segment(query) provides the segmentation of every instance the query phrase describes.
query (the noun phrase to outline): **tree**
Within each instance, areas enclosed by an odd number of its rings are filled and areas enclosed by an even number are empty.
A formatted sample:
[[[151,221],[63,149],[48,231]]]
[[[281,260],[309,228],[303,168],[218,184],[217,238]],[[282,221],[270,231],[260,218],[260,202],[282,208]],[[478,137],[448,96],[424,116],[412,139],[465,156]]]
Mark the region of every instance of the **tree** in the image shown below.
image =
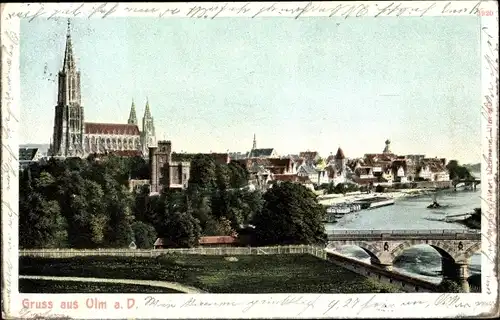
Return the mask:
[[[169,239],[175,246],[180,248],[185,247],[193,247],[197,245],[201,232],[201,228],[197,219],[193,217],[190,213],[186,212],[175,211],[174,213],[166,213],[165,219],[162,222],[159,229],[159,237]]]
[[[66,222],[64,218],[61,214],[59,204],[53,200],[45,200],[39,192],[34,191],[28,195],[27,199],[21,202],[19,208],[19,244],[21,248],[58,248],[66,246],[67,240]]]
[[[262,211],[257,213],[253,220],[256,230],[256,240],[259,245],[286,244],[324,244],[327,239],[324,229],[323,221],[323,217],[326,213],[324,208],[318,203],[316,197],[312,191],[299,184],[287,182],[276,185],[264,195],[264,205]]]
[[[193,193],[210,191],[214,188],[215,184],[216,177],[215,172],[216,172],[216,168],[214,160],[210,157],[206,155],[200,154],[196,154],[190,164],[190,177],[188,183],[188,187]]]
[[[468,179],[472,178],[472,176],[467,168],[463,166],[460,166],[458,161],[456,160],[450,160],[446,166],[447,169],[451,180]]]
[[[152,225],[145,223],[141,221],[135,221],[132,225],[132,229],[134,233],[135,243],[138,248],[143,248],[145,249],[152,248],[157,237],[156,230]]]
[[[462,289],[460,285],[456,282],[448,279],[444,279],[438,286],[438,292],[447,293],[458,293],[462,292]]]
[[[238,162],[232,161],[234,162],[229,163],[228,168],[230,175],[229,183],[231,188],[241,188],[247,185],[248,183],[249,174],[246,168],[244,167]]]
[[[203,233],[206,236],[230,236],[235,234],[235,230],[233,229],[231,225],[231,221],[224,217],[220,217],[222,218],[215,219],[213,218],[208,221],[204,230]]]

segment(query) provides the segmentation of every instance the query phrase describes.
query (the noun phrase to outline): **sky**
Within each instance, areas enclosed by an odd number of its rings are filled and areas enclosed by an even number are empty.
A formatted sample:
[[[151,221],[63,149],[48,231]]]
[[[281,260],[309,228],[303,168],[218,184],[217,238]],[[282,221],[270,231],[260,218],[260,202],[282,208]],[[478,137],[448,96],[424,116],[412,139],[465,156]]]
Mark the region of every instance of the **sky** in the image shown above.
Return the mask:
[[[347,157],[359,157],[366,153],[381,153],[386,139],[391,139],[391,150],[397,154],[420,154],[457,159],[462,163],[480,162],[480,129],[481,113],[479,21],[477,17],[416,17],[414,18],[343,18],[310,17],[298,19],[280,18],[219,18],[212,20],[135,18],[71,19],[71,33],[74,51],[81,74],[82,103],[86,122],[126,123],[134,99],[140,124],[147,99],[155,122],[157,139],[171,140],[175,152],[246,152],[251,148],[254,134],[259,148],[275,148],[279,154],[294,154],[309,150],[327,156],[341,147]],[[49,143],[52,135],[58,84],[55,75],[62,67],[68,20],[60,18],[56,20],[37,19],[21,21],[21,122],[20,143]]]

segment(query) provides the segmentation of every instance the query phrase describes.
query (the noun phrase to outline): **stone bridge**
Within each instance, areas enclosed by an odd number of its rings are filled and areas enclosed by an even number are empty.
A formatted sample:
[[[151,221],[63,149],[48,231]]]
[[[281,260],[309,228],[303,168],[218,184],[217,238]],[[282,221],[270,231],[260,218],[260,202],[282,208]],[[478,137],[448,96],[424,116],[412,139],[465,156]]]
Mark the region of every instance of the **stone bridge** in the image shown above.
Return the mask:
[[[481,233],[464,230],[366,230],[359,231],[353,230],[337,230],[328,236],[328,242],[327,249],[338,251],[341,247],[350,245],[359,247],[365,251],[371,258],[371,263],[390,271],[394,260],[406,250],[416,245],[428,245],[435,249],[442,257],[442,271],[443,279],[448,279],[460,283],[465,292],[469,292],[468,277],[469,277],[468,266],[470,262],[470,258],[481,249]]]

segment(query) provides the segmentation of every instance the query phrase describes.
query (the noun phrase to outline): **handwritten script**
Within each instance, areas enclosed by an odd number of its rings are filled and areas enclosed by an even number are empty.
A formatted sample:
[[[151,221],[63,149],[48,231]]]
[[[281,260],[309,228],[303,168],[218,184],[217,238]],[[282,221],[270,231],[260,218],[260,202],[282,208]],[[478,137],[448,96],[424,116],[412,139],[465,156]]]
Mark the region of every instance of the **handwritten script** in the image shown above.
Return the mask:
[[[499,81],[498,58],[499,51],[497,34],[495,34],[487,27],[483,27],[481,31],[481,36],[483,44],[482,56],[483,60],[483,65],[487,70],[485,76],[489,78],[488,84],[484,97],[484,102],[482,108],[483,121],[486,123],[486,130],[483,145],[483,159],[485,167],[483,171],[485,175],[485,194],[482,198],[483,202],[482,216],[487,225],[483,233],[483,237],[486,248],[482,250],[483,256],[487,258],[491,265],[494,266],[494,274],[498,276],[497,261],[497,251],[498,245],[496,242],[498,229],[497,222],[498,196],[497,192],[498,178],[497,166],[498,152],[498,138],[497,134],[498,126],[498,93]],[[489,275],[486,275],[484,291],[489,295],[498,293],[492,287],[492,282],[497,281]],[[496,22],[498,25],[498,16]]]
[[[478,301],[474,302],[464,298],[457,294],[442,293],[436,298],[422,296],[422,299],[409,299],[395,302],[390,295],[361,295],[357,297],[336,298],[332,299],[327,295],[287,295],[281,298],[233,299],[229,298],[215,299],[202,295],[179,301],[158,296],[147,296],[143,302],[143,307],[155,309],[188,309],[211,308],[227,308],[244,316],[256,308],[272,306],[273,310],[278,311],[279,308],[283,308],[297,316],[304,315],[308,311],[317,316],[326,317],[333,317],[343,311],[351,315],[370,315],[375,311],[387,314],[402,312],[409,309],[438,308],[460,310],[466,311],[485,305],[491,306],[493,302]]]
[[[428,15],[478,15],[481,11],[481,1],[472,3],[448,2],[408,2],[358,3],[340,3],[308,2],[288,3],[272,2],[262,3],[257,2],[227,3],[195,3],[184,6],[173,4],[166,6],[136,3],[76,3],[65,5],[54,5],[41,3],[37,4],[33,3],[20,5],[16,5],[6,14],[6,20],[14,18],[22,18],[31,21],[38,18],[55,19],[59,17],[104,18],[115,16],[148,16],[161,18],[166,17],[184,17],[200,19],[214,19],[221,16],[235,16],[253,18],[265,16],[277,16],[288,17],[297,19],[305,16],[348,17],[384,17],[393,16],[398,17],[413,16],[422,17]]]
[[[13,103],[14,99],[13,93],[15,91],[12,77],[14,69],[17,67],[14,63],[17,58],[16,56],[19,43],[19,38],[17,34],[8,30],[3,31],[1,35],[2,41],[2,113],[1,137],[2,149],[1,168],[2,172],[1,177],[2,181],[1,188],[2,214],[2,260],[4,276],[2,278],[2,289],[4,296],[4,302],[9,302],[12,292],[12,281],[17,278],[13,266],[13,261],[17,256],[17,190],[13,186],[14,182],[17,182],[18,177],[17,146],[13,146],[12,137],[19,122],[15,115]]]

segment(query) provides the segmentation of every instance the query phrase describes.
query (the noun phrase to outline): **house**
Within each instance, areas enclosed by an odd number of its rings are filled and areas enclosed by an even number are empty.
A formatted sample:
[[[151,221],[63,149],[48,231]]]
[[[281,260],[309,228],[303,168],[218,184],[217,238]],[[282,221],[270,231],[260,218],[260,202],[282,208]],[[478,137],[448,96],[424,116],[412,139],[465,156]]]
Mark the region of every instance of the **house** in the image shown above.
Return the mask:
[[[301,158],[305,160],[306,164],[308,164],[314,166],[320,159],[319,153],[314,151],[307,151],[303,152],[300,152],[299,154],[299,158]]]
[[[249,153],[248,158],[276,158],[279,156],[274,148],[255,148],[257,149],[252,149]]]
[[[315,182],[317,183],[318,179],[318,172],[314,166],[306,163],[303,163],[297,170],[297,176],[303,177],[307,177],[310,181]]]
[[[408,171],[406,159],[397,159],[392,162],[392,173],[395,178],[394,179],[395,182],[406,183],[408,182],[407,173]]]
[[[330,182],[329,173],[326,169],[322,169],[324,170],[317,170],[317,172],[318,176],[316,181],[313,181],[318,185],[327,184]]]
[[[150,180],[144,180],[130,179],[128,180],[129,190],[131,192],[138,192],[144,186],[149,186],[150,184]]]
[[[39,148],[19,148],[19,162],[20,170],[24,170],[25,168],[29,167],[30,164],[39,162],[41,160],[42,156],[41,151],[40,153]]]
[[[421,161],[421,167],[419,171],[419,177],[422,178],[427,179],[431,181],[450,181],[449,173],[446,167],[446,158],[426,158]]]
[[[161,249],[174,248],[177,246],[174,242],[169,239],[165,238],[157,238],[154,244],[153,245],[154,249]]]
[[[355,169],[355,174],[356,178],[365,179],[371,179],[376,177],[373,174],[373,168],[369,166],[360,166]]]
[[[199,246],[206,247],[228,247],[240,245],[237,237],[235,236],[203,236],[205,237],[200,237],[199,242]]]
[[[208,247],[218,247],[237,246],[239,243],[237,236],[206,236],[204,237],[200,237],[198,243],[199,241],[199,246]],[[177,244],[171,240],[167,238],[157,238],[154,244],[154,249],[159,249],[178,248]]]
[[[272,177],[272,181],[276,181],[277,183],[284,182],[299,182],[299,178],[298,174],[273,174]]]
[[[339,147],[335,156],[329,156],[327,159],[328,163],[325,169],[327,173],[329,181],[335,185],[342,183],[346,183],[348,176],[348,162],[344,154],[343,150]]]
[[[283,174],[293,174],[297,173],[296,166],[295,162],[292,159],[288,158],[267,158],[269,159],[265,159],[266,165],[266,169],[270,170],[272,173]]]

